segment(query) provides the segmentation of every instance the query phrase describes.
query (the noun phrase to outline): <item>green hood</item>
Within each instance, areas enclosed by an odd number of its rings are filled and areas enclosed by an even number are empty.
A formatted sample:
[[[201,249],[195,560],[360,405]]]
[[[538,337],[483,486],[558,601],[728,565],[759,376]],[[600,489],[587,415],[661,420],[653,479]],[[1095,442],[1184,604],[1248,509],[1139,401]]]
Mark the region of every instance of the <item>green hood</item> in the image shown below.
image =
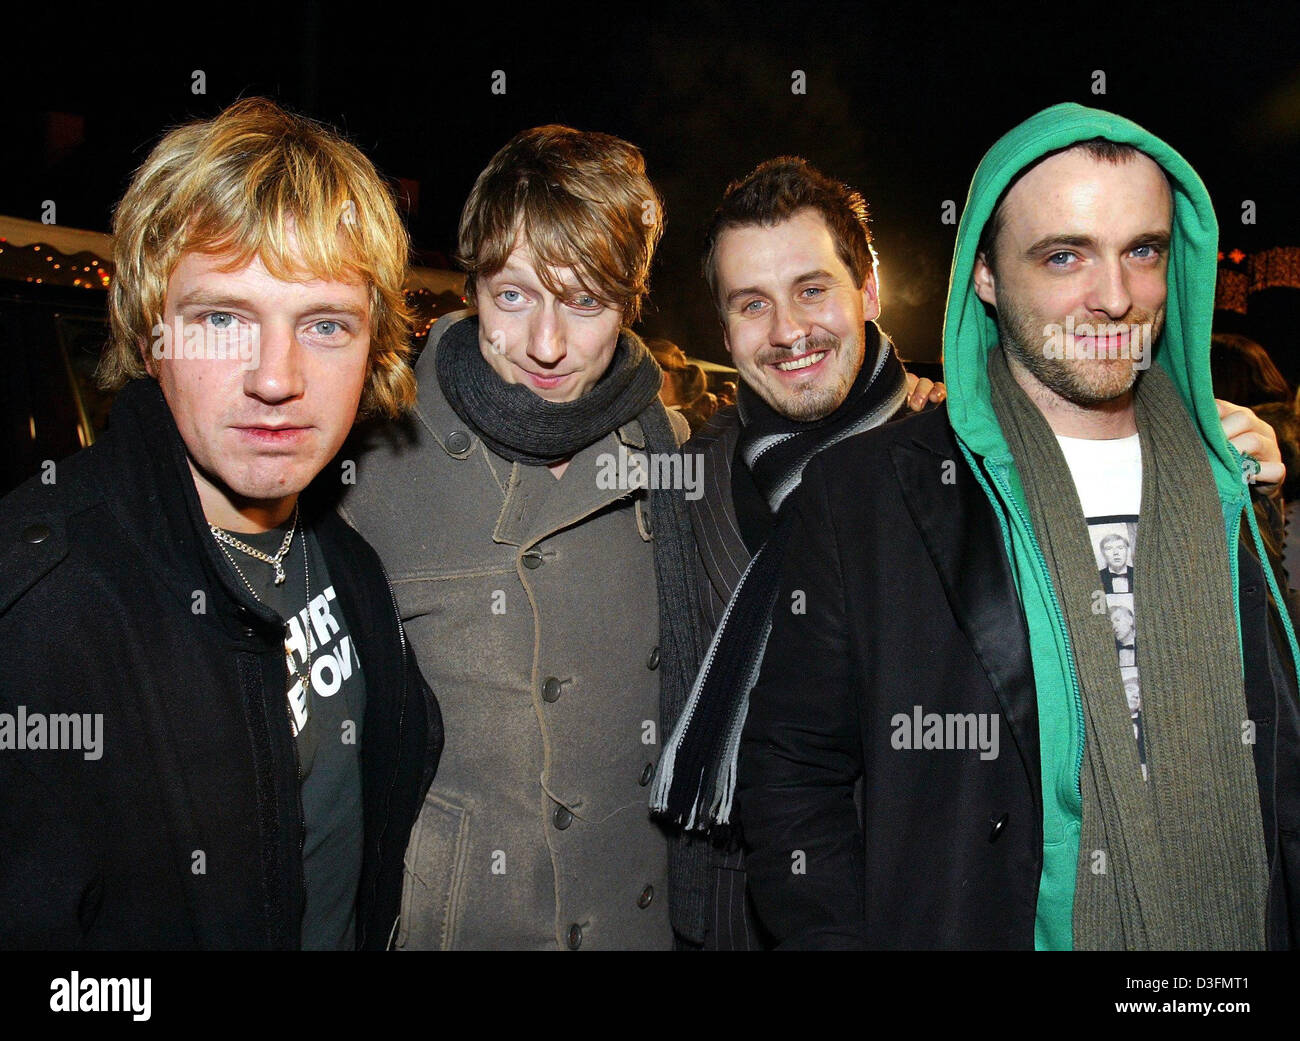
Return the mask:
[[[1205,186],[1181,156],[1134,123],[1109,113],[1068,103],[1045,109],[1008,133],[991,148],[975,173],[958,233],[944,328],[944,350],[949,416],[963,454],[997,515],[1027,624],[1038,708],[1043,806],[1043,858],[1035,925],[1035,946],[1040,949],[1068,949],[1073,945],[1072,920],[1082,808],[1079,780],[1085,742],[1082,707],[1072,650],[1056,593],[1027,513],[1020,478],[991,404],[987,357],[998,342],[996,322],[974,290],[972,275],[980,234],[1003,191],[1017,173],[1043,155],[1096,136],[1133,145],[1162,166],[1172,182],[1174,205],[1168,268],[1165,329],[1154,347],[1154,361],[1170,375],[1200,432],[1222,504],[1236,591],[1236,543],[1243,513],[1249,523],[1259,559],[1266,560],[1237,453],[1226,441],[1213,399],[1209,355],[1217,261],[1217,224]],[[1295,661],[1300,655],[1286,613],[1281,616]],[[1269,567],[1263,569],[1274,599],[1282,601]]]
[[[974,291],[972,273],[980,235],[1000,196],[1018,172],[1043,155],[1098,136],[1137,147],[1163,167],[1172,182],[1174,200],[1172,238],[1168,262],[1166,323],[1153,357],[1174,380],[1209,450],[1221,491],[1240,489],[1240,470],[1224,436],[1212,393],[1209,353],[1217,263],[1218,227],[1209,195],[1198,175],[1175,150],[1131,121],[1104,111],[1066,103],[1045,109],[1005,134],[986,154],[974,176],[960,224],[951,274],[943,337],[945,377],[949,390],[949,413],[955,431],[973,452],[981,456],[1006,457],[1006,446],[991,408],[987,354],[998,342],[996,323]]]

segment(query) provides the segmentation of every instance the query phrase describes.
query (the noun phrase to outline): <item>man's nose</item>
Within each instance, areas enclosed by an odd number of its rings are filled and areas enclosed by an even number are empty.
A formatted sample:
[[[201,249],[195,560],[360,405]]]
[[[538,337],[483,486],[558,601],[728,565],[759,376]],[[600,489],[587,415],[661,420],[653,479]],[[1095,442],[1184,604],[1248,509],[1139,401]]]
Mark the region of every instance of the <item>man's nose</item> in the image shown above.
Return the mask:
[[[255,348],[244,382],[245,393],[268,404],[276,404],[300,396],[305,388],[305,373],[302,361],[303,348],[299,343],[294,329],[289,323],[263,323],[250,327],[251,346]]]
[[[550,307],[539,308],[531,325],[527,352],[530,357],[546,365],[554,365],[565,357],[567,351],[565,333],[560,319]]]
[[[1113,321],[1125,318],[1132,306],[1132,294],[1129,284],[1129,274],[1120,258],[1113,257],[1100,264],[1091,285],[1086,305],[1091,312],[1104,314]]]
[[[792,305],[775,304],[773,314],[770,338],[773,345],[785,347],[799,353],[806,349],[807,332],[805,323]]]

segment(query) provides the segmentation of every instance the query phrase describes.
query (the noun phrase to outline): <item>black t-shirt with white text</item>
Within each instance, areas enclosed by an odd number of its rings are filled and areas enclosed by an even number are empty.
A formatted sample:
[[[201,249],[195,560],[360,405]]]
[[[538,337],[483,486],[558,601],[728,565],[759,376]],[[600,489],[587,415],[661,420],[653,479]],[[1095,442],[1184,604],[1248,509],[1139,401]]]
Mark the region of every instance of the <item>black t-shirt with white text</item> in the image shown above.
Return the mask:
[[[261,601],[286,620],[286,720],[294,736],[299,763],[304,831],[303,864],[306,899],[302,928],[302,949],[353,949],[356,896],[359,886],[363,842],[359,751],[366,693],[361,663],[348,629],[345,607],[338,599],[316,539],[308,531],[306,539],[307,558],[304,570],[304,536],[300,527],[283,562],[285,581],[276,586],[274,567],[223,543],[223,547]],[[244,543],[274,557],[290,525],[259,533],[228,533]],[[309,676],[306,694],[303,690],[303,675]]]

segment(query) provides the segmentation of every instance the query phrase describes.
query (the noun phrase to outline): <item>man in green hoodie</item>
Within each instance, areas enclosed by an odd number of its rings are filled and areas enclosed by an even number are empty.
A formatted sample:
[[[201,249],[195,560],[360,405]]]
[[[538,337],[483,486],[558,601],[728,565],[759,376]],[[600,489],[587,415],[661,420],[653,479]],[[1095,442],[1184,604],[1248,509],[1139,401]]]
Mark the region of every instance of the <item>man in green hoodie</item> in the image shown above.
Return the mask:
[[[1293,625],[1250,509],[1250,480],[1260,467],[1226,440],[1240,420],[1215,405],[1208,368],[1218,231],[1209,197],[1193,169],[1165,143],[1116,115],[1066,103],[1041,112],[999,140],[977,170],[959,232],[945,326],[947,407],[856,437],[819,455],[803,472],[777,614],[742,742],[738,794],[754,902],[765,923],[785,946],[1247,949],[1300,944],[1300,734]],[[1131,589],[1106,591],[1098,577],[1109,564],[1097,548],[1114,534],[1130,546]],[[1128,658],[1120,658],[1110,612],[1130,611],[1137,635]],[[862,826],[855,817],[853,783],[863,777]]]

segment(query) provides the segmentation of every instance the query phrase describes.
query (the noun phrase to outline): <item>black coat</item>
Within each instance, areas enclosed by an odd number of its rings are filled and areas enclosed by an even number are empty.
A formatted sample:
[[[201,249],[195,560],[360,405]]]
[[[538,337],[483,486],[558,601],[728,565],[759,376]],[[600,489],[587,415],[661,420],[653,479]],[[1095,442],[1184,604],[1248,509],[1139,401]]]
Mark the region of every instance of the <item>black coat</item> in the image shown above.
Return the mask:
[[[103,714],[103,757],[90,761],[77,751],[0,750],[0,946],[13,948],[150,949],[292,949],[299,946],[303,907],[302,826],[295,749],[288,721],[283,628],[277,616],[240,587],[208,531],[179,433],[155,381],[137,379],[117,396],[108,433],[92,447],[60,463],[52,486],[33,479],[0,503],[0,712]],[[398,913],[404,847],[443,746],[440,713],[406,642],[379,558],[333,511],[313,511],[305,494],[301,512],[316,534],[365,672],[366,704],[361,730],[363,855],[356,930],[358,948],[384,948]]]
[[[819,454],[806,468],[796,502],[782,589],[759,683],[752,694],[740,759],[738,796],[751,892],[763,923],[785,947],[1032,948],[1042,853],[1042,804],[1036,699],[1026,625],[995,513],[966,464],[942,408],[856,436]],[[1267,938],[1272,948],[1300,946],[1300,722],[1293,674],[1258,560],[1243,543],[1238,558],[1248,710],[1257,727],[1255,758],[1271,875]],[[977,750],[918,751],[894,748],[892,719],[919,706],[927,713],[990,713],[1000,717],[1000,754],[985,761]],[[858,826],[852,789],[863,778],[863,827]]]

